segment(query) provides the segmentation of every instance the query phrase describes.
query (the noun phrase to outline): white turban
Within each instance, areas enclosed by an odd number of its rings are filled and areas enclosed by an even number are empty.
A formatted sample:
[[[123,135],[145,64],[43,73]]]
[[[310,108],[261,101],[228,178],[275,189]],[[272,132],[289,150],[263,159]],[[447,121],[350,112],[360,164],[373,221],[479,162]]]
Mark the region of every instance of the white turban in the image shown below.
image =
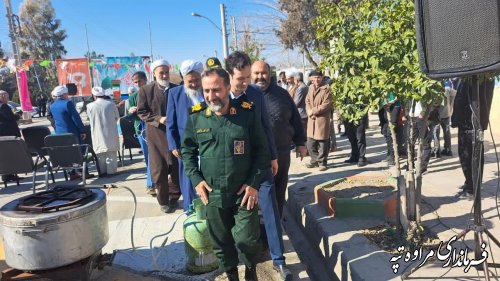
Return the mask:
[[[92,94],[95,96],[100,97],[104,96],[104,92],[102,87],[99,87],[97,86],[92,88]]]
[[[132,94],[137,91],[136,87],[132,86],[129,86],[127,90],[128,94]]]
[[[68,94],[68,90],[66,86],[62,85],[63,86],[56,86],[53,90],[51,94],[52,96],[59,97],[65,94]]]
[[[180,67],[180,71],[182,76],[184,77],[191,72],[194,71],[200,74],[203,72],[203,65],[201,62],[197,61],[190,60],[187,60],[183,61]]]
[[[168,61],[164,59],[160,59],[155,61],[151,64],[151,68],[154,73],[154,71],[155,69],[160,66],[165,66],[169,67],[170,65]]]

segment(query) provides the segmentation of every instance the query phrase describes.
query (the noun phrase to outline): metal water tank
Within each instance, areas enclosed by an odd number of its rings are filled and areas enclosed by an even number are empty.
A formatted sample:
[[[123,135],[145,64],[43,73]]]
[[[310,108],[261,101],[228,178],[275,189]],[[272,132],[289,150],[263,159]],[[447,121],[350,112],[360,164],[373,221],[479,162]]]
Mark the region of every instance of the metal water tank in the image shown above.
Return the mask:
[[[63,187],[23,197],[10,202],[3,206],[0,210],[0,231],[3,236],[6,262],[10,267],[25,271],[51,269],[67,265],[89,257],[102,250],[109,238],[105,193],[99,189]]]

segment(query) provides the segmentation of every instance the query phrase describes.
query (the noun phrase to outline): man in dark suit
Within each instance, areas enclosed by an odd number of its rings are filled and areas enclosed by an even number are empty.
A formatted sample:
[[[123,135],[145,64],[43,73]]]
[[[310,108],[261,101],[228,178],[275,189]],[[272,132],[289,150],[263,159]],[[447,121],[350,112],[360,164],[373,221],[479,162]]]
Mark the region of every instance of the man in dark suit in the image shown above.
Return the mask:
[[[201,74],[203,71],[203,65],[200,61],[186,60],[182,62],[180,69],[184,82],[182,86],[176,87],[171,90],[168,96],[167,109],[167,134],[168,148],[177,159],[179,166],[179,177],[180,187],[183,198],[183,207],[186,212],[193,199],[197,197],[191,182],[185,173],[180,152],[180,147],[190,110],[194,105],[204,101],[201,86]]]
[[[279,273],[283,280],[290,280],[291,274],[285,263],[283,242],[274,182],[274,177],[278,172],[278,152],[276,146],[268,109],[262,92],[256,85],[250,85],[251,79],[251,61],[247,54],[237,51],[229,55],[225,62],[227,71],[230,75],[231,89],[231,97],[235,103],[242,103],[247,101],[253,104],[254,111],[262,123],[266,137],[271,153],[271,169],[264,170],[263,180],[261,181],[258,196],[259,206],[262,212],[270,253],[272,258],[275,270]]]
[[[151,66],[155,80],[154,82],[141,87],[138,98],[137,111],[139,118],[145,122],[147,127],[147,137],[151,174],[151,178],[157,189],[157,199],[163,212],[170,213],[174,212],[177,207],[180,194],[179,184],[178,163],[172,154],[168,149],[168,145],[166,135],[166,125],[167,121],[166,112],[167,98],[171,89],[178,86],[169,82],[169,63],[165,60],[156,60]],[[171,179],[171,185],[168,179],[169,174]]]

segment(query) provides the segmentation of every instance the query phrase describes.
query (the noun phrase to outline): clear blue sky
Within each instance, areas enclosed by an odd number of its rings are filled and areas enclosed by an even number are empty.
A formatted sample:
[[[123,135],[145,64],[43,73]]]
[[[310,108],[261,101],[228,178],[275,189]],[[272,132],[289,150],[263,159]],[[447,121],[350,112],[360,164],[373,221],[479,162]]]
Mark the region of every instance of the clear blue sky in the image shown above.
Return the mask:
[[[68,36],[64,43],[68,52],[66,58],[83,57],[87,50],[85,34],[85,23],[87,26],[90,49],[108,56],[128,56],[132,52],[137,55],[150,55],[150,49],[148,23],[151,22],[153,53],[154,57],[160,56],[175,64],[189,58],[197,60],[205,61],[207,57],[214,56],[216,50],[219,58],[223,58],[221,34],[207,19],[191,16],[192,11],[212,19],[220,27],[220,14],[219,3],[226,4],[226,17],[235,16],[237,25],[242,25],[244,20],[266,13],[271,13],[269,9],[250,0],[110,0],[51,0],[56,12],[56,17],[61,20],[62,26],[66,31]],[[8,34],[5,7],[3,1],[0,5],[0,40],[4,49],[10,50],[11,43]],[[279,60],[279,56],[282,52],[277,39],[267,47],[267,57],[273,60]],[[17,13],[21,0],[11,0],[14,13]],[[264,26],[261,31],[272,32]],[[254,17],[250,24],[257,22]]]

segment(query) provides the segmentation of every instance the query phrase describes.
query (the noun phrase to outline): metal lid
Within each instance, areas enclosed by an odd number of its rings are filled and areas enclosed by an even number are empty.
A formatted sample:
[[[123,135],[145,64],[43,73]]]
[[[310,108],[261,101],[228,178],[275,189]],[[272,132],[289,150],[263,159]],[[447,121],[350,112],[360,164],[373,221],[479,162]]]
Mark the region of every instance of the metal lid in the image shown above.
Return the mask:
[[[0,210],[0,225],[14,227],[34,227],[61,223],[73,220],[85,216],[106,204],[106,196],[103,190],[91,188],[84,189],[90,191],[92,194],[77,205],[67,205],[67,201],[55,200],[48,204],[56,207],[47,211],[49,212],[41,212],[37,213],[28,211],[20,210],[19,205],[28,202],[32,202],[33,198],[46,196],[47,192],[42,192],[22,197],[5,204]],[[76,192],[72,194],[78,194],[82,195],[83,193]]]

